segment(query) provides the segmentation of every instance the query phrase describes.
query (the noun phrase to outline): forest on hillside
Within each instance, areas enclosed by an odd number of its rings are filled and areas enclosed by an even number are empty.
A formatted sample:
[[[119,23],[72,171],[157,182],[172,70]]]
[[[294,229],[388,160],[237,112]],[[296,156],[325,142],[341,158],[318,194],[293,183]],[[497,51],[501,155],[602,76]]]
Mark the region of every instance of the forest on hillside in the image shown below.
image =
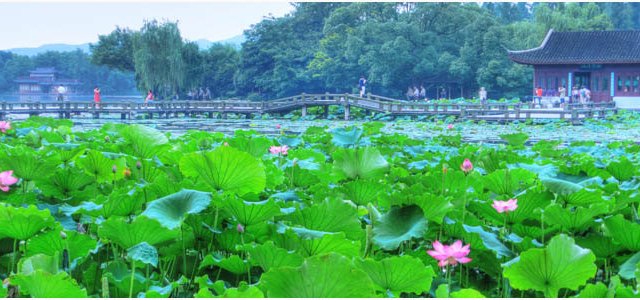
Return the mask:
[[[182,99],[193,88],[209,87],[213,98],[247,97],[254,100],[269,99],[303,93],[337,93],[354,92],[360,75],[367,77],[369,93],[402,98],[408,87],[424,85],[429,95],[434,96],[437,88],[447,88],[450,97],[472,97],[481,86],[489,90],[489,98],[520,97],[531,94],[532,68],[509,61],[506,51],[527,49],[539,46],[549,29],[561,31],[616,30],[640,30],[640,3],[484,3],[480,6],[476,3],[307,3],[295,3],[293,12],[281,18],[267,17],[244,32],[246,40],[240,49],[217,43],[205,50],[181,37],[177,22],[147,21],[141,29],[118,28],[109,34],[99,36],[99,41],[91,46],[92,54],[88,55],[79,51],[66,53],[48,52],[31,58],[0,51],[0,93],[15,91],[13,80],[18,76],[26,76],[33,67],[55,67],[67,76],[81,78],[89,91],[93,85],[103,86],[103,93],[121,93],[136,86],[139,91],[153,89],[162,99],[179,95]]]

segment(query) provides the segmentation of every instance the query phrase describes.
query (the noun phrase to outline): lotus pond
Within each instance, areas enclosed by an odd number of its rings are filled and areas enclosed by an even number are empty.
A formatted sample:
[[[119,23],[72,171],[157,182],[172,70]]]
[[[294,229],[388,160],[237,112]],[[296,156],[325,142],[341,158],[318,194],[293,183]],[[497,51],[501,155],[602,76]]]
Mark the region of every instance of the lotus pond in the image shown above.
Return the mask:
[[[278,129],[273,121],[267,135],[251,130],[236,130],[234,134],[189,130],[172,135],[142,124],[106,124],[77,131],[72,121],[36,118],[0,124],[0,276],[4,279],[0,296],[63,297],[575,297],[638,297],[638,278],[640,274],[639,147],[635,142],[632,116],[623,121],[588,122],[581,130],[556,121],[527,129],[526,124],[490,125],[503,131],[490,133],[502,144],[475,143],[467,135],[472,126],[481,131],[484,125],[458,123],[448,127],[448,122],[424,122],[424,135],[407,133],[408,123],[359,122],[354,127],[314,126],[292,130],[287,123]],[[604,135],[593,139],[534,135],[544,130],[551,135],[578,130]],[[618,129],[629,135],[616,136]]]

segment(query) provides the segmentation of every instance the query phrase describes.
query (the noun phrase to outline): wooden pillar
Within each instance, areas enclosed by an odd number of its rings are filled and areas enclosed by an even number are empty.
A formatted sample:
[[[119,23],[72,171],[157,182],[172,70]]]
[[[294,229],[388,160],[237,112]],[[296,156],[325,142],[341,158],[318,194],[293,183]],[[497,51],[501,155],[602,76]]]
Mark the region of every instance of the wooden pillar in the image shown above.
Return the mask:
[[[307,114],[307,105],[303,105],[302,108],[302,113],[301,111],[302,117],[305,117]]]
[[[329,111],[329,105],[327,105],[323,107],[324,109],[324,110],[323,114],[325,119],[328,119]]]

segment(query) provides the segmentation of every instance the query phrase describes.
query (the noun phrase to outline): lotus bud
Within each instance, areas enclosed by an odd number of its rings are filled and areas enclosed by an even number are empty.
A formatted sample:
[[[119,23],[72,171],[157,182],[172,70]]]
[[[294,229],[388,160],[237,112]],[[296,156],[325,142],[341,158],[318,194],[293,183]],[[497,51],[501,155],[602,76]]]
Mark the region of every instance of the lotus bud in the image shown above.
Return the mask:
[[[109,143],[110,141],[110,135],[109,137],[108,135],[104,137],[105,142]]]
[[[141,169],[142,167],[142,165],[140,161],[137,161],[136,163],[136,167],[137,169]]]
[[[245,232],[245,229],[243,225],[239,223],[236,228],[239,233],[241,233],[241,234]]]
[[[118,166],[114,165],[112,167],[112,173],[114,173],[114,175],[117,171],[117,167]]]
[[[442,166],[442,170],[443,174],[447,174],[448,172],[448,167],[446,164]]]
[[[124,177],[130,177],[131,175],[131,170],[129,168],[125,168],[125,170],[123,172]]]
[[[292,162],[293,166],[296,166],[298,162],[298,159],[296,158],[294,158]]]
[[[67,239],[67,235],[64,231],[60,231],[60,235],[61,239],[65,240]]]
[[[223,146],[228,147],[229,145],[229,143],[225,141],[223,144]]]
[[[473,170],[473,165],[470,161],[469,159],[465,159],[463,163],[461,165],[461,170],[466,173],[468,173]]]
[[[281,124],[277,124],[276,127],[276,129],[281,129]]]

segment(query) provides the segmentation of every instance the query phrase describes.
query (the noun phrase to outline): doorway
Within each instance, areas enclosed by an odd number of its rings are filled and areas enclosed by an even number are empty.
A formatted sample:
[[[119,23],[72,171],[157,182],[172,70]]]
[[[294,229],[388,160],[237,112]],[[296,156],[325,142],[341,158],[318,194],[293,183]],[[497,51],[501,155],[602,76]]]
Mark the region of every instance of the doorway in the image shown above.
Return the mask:
[[[583,87],[583,86],[591,89],[593,88],[588,85],[590,85],[591,73],[589,72],[576,72],[574,75],[574,82],[573,86],[577,87],[579,89]]]

